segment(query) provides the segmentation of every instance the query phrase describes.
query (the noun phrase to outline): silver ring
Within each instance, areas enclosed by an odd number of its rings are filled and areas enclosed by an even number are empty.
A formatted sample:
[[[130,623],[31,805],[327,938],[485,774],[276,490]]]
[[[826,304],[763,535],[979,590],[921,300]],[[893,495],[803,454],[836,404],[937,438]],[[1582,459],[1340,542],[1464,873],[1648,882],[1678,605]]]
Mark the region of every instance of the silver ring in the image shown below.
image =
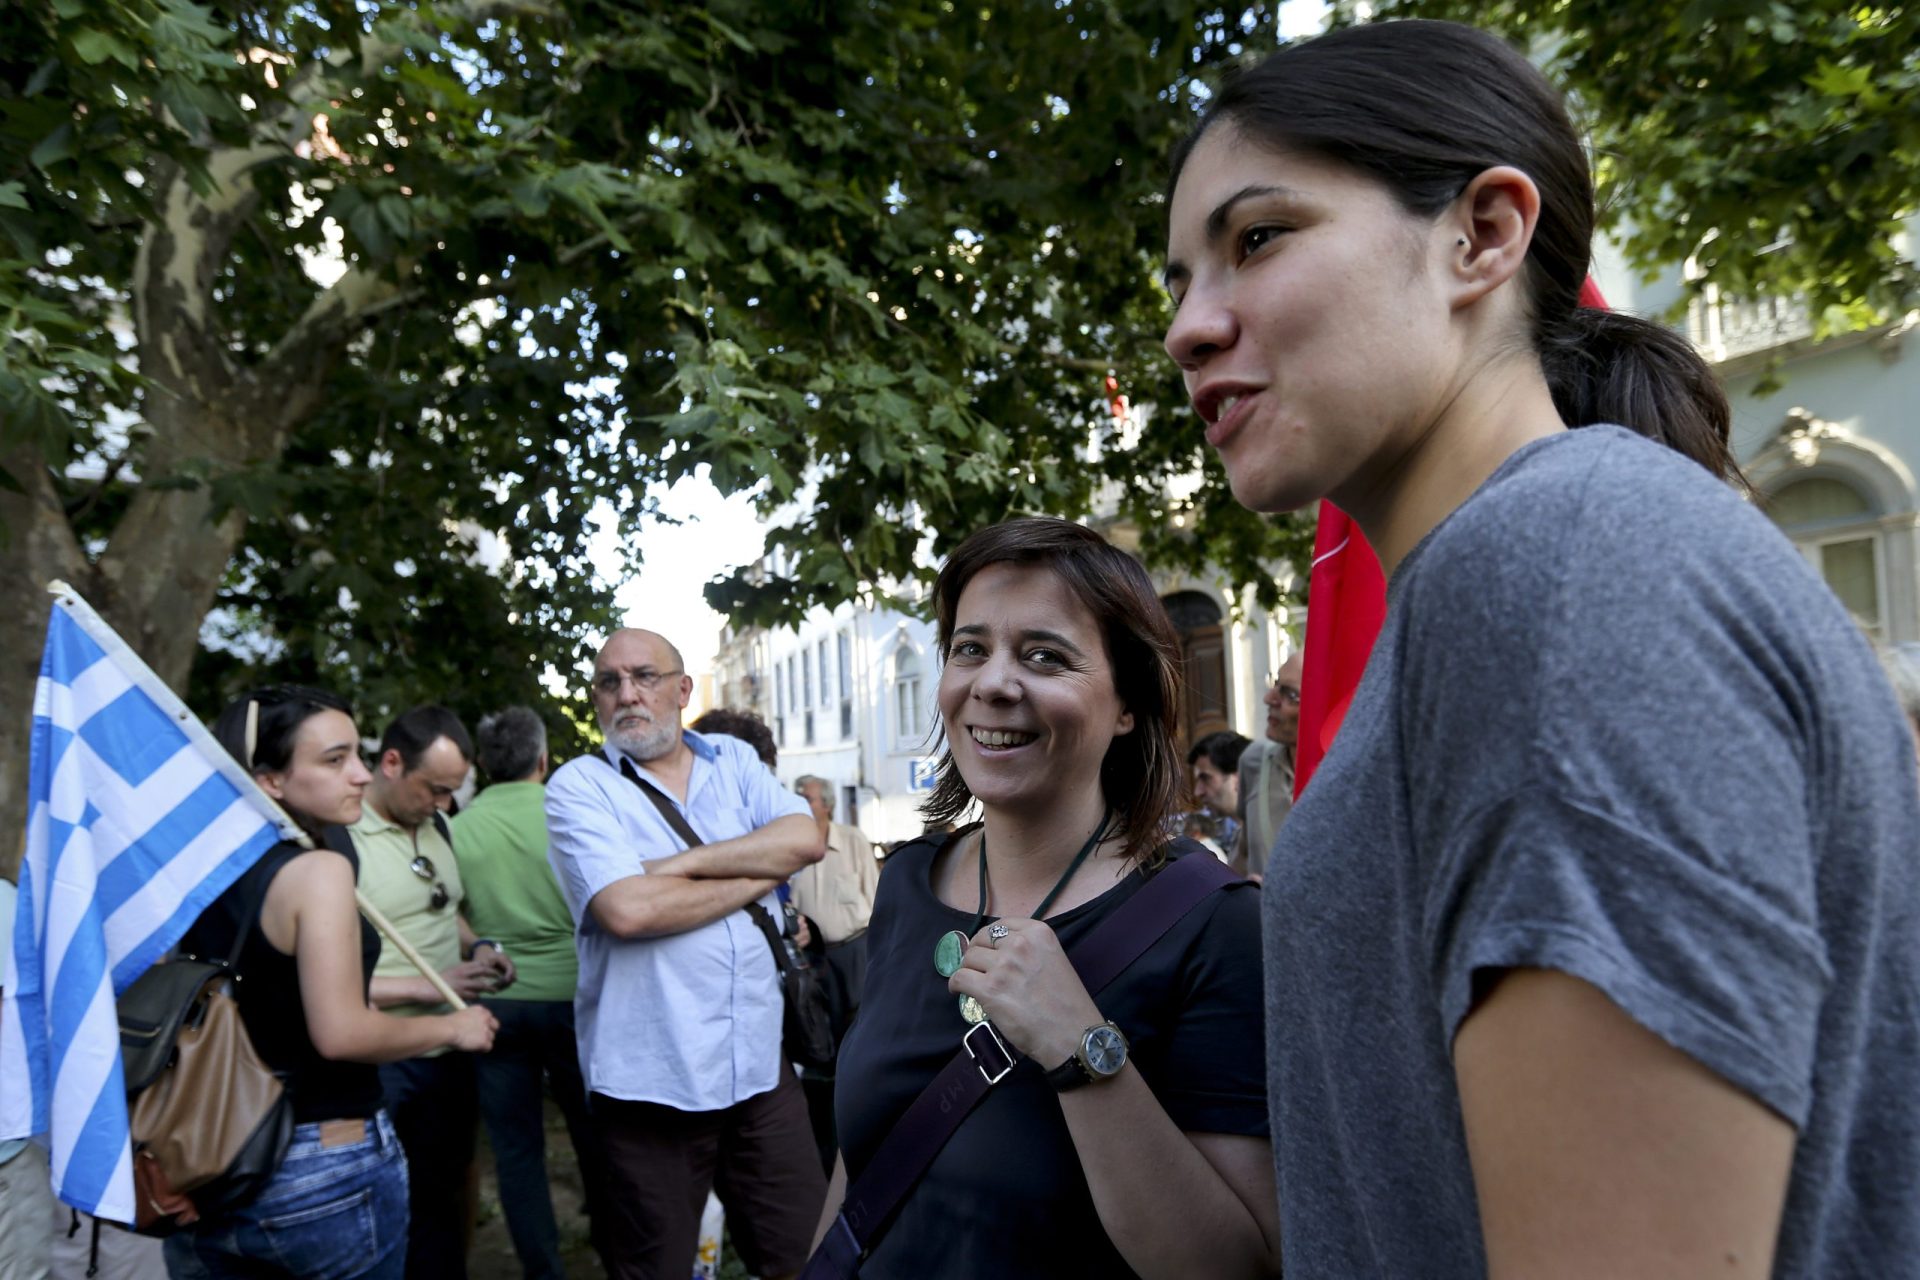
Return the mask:
[[[1010,930],[1005,924],[996,922],[989,927],[988,936],[990,940],[996,942],[1009,936]]]

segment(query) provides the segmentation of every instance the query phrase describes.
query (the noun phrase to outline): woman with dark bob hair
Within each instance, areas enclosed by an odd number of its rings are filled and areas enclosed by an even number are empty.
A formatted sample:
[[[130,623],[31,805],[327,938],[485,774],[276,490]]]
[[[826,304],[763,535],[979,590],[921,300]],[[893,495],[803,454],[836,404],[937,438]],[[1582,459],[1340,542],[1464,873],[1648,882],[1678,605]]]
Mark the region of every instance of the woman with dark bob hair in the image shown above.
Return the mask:
[[[213,724],[213,735],[312,839],[312,847],[288,839],[276,845],[206,908],[182,941],[182,951],[224,958],[242,934],[235,990],[242,1020],[260,1057],[284,1080],[297,1127],[283,1163],[255,1200],[231,1212],[199,1221],[167,1241],[170,1274],[200,1277],[402,1277],[406,1254],[408,1202],[406,1160],[384,1109],[377,1065],[449,1047],[480,1053],[491,1048],[497,1021],[479,1005],[446,1015],[402,1019],[371,1009],[366,993],[381,941],[356,908],[357,857],[343,828],[358,819],[370,776],[347,704],[329,693],[296,686],[276,686],[231,702]]]
[[[1272,1123],[1287,1273],[1300,1276],[1854,1276],[1911,1274],[1920,1255],[1920,811],[1907,732],[1868,646],[1817,575],[1733,484],[1726,403],[1710,372],[1681,337],[1642,319],[1578,307],[1595,219],[1587,160],[1558,93],[1525,59],[1494,37],[1447,23],[1363,24],[1284,48],[1221,89],[1173,164],[1166,277],[1177,308],[1165,341],[1241,503],[1280,512],[1330,497],[1359,522],[1390,577],[1387,619],[1339,734],[1269,857],[1263,897]]]
[[[861,1011],[840,1052],[836,1104],[842,1153],[821,1230],[916,1097],[955,1055],[971,1025],[984,1019],[1023,1058],[959,1124],[860,1265],[862,1278],[1148,1276],[1268,1276],[1277,1268],[1278,1237],[1261,1063],[1257,894],[1244,882],[1210,893],[1093,997],[1068,956],[1168,866],[1206,850],[1163,835],[1183,774],[1175,742],[1179,646],[1165,611],[1140,563],[1081,526],[1050,519],[1020,519],[973,534],[953,552],[934,586],[942,669],[937,698],[947,747],[925,816],[935,826],[979,807],[980,821],[897,848],[881,878],[867,939],[869,972]]]

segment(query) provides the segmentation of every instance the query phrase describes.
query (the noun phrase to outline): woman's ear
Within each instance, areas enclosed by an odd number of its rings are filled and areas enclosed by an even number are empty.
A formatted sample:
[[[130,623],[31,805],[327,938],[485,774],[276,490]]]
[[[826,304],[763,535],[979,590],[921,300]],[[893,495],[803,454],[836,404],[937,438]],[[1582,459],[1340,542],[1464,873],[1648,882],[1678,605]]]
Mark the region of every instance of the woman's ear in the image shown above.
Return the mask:
[[[1130,709],[1123,708],[1116,724],[1116,736],[1123,736],[1132,731],[1135,723],[1133,714]]]
[[[269,797],[277,801],[284,799],[284,774],[262,771],[253,774],[254,780]]]
[[[1496,166],[1482,172],[1468,184],[1441,220],[1437,230],[1452,242],[1445,246],[1445,257],[1454,282],[1453,303],[1456,309],[1473,304],[1518,274],[1524,265],[1540,211],[1540,194],[1531,177],[1512,166]]]

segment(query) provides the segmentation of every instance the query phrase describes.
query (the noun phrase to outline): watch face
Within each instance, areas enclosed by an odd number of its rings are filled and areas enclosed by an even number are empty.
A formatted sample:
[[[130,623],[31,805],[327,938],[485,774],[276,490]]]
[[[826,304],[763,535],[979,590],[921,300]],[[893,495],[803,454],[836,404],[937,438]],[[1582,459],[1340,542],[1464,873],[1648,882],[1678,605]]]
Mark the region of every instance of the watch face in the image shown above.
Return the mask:
[[[1127,1056],[1127,1045],[1123,1036],[1111,1026],[1099,1026],[1087,1032],[1083,1045],[1085,1060],[1089,1068],[1096,1074],[1103,1077],[1117,1074],[1125,1064]]]

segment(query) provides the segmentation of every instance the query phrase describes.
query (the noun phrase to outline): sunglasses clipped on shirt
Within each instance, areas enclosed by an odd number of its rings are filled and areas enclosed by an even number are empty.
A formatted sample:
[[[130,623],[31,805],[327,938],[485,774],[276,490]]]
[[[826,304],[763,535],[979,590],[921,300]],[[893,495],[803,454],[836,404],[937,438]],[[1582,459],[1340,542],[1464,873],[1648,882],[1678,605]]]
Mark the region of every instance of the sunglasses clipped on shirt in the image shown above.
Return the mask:
[[[429,905],[431,910],[436,911],[444,909],[450,901],[450,892],[445,885],[436,878],[437,872],[432,860],[428,855],[420,854],[414,857],[409,865],[409,869],[419,878],[432,884],[433,890]]]

